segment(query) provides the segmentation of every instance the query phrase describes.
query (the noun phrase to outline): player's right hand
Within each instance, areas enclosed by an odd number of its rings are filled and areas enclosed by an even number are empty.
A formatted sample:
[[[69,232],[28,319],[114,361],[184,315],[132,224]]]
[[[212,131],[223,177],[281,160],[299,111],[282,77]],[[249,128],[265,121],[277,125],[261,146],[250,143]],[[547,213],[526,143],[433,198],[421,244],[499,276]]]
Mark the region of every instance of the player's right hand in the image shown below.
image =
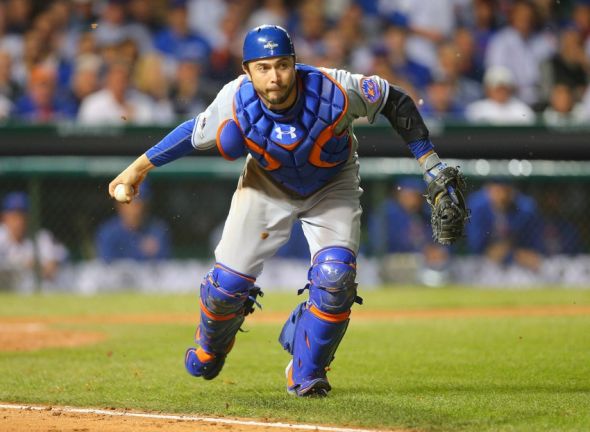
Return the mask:
[[[133,188],[134,194],[131,200],[138,195],[140,186],[150,170],[154,168],[154,165],[148,160],[147,156],[142,155],[131,164],[109,183],[108,191],[111,198],[115,198],[115,189],[117,185],[122,184],[126,186],[126,188],[131,187]]]

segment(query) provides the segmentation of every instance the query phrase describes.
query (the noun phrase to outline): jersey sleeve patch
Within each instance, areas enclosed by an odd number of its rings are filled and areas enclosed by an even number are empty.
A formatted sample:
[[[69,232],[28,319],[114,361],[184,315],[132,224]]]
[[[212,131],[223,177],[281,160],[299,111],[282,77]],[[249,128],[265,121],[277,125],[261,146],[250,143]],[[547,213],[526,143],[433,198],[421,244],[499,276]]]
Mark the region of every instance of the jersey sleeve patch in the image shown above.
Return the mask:
[[[373,77],[363,77],[360,82],[361,93],[366,100],[370,103],[375,103],[380,100],[381,92],[379,84],[377,80]]]

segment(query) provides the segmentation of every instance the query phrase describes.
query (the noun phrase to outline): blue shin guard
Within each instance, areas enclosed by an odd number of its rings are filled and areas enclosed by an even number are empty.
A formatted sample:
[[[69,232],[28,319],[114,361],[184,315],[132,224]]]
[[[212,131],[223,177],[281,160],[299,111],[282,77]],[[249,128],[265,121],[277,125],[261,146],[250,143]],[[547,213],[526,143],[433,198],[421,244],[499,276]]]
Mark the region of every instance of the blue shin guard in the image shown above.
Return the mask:
[[[188,349],[185,354],[185,365],[187,370],[191,375],[208,379],[214,379],[222,369],[226,356],[233,346],[236,334],[243,322],[246,314],[250,311],[251,303],[259,291],[254,285],[255,279],[232,270],[218,263],[205,277],[200,288],[200,300],[201,320],[194,339],[200,347]]]
[[[310,296],[308,301],[301,304],[295,309],[284,326],[279,340],[283,347],[294,356],[287,369],[287,391],[300,396],[308,396],[313,395],[324,396],[332,389],[325,374],[346,331],[349,322],[350,308],[356,299],[356,264],[355,256],[350,250],[336,247],[321,250],[315,257],[309,272],[309,283]]]

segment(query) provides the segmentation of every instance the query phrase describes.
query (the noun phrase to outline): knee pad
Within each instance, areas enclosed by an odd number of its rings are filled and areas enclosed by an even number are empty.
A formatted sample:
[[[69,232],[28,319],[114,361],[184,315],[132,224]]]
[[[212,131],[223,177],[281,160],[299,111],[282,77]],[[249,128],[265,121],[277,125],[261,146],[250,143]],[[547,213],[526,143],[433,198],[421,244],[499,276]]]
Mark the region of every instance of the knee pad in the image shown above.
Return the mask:
[[[314,257],[313,262],[308,274],[311,304],[321,312],[332,314],[341,314],[349,311],[356,298],[357,289],[357,285],[355,281],[356,275],[356,256],[351,250],[340,247],[330,247],[320,250]]]
[[[251,292],[254,287],[254,278],[229,269],[221,264],[217,263],[204,279],[201,285],[200,292],[201,321],[196,336],[196,341],[207,353],[225,355],[231,349],[236,334],[244,320],[246,306]]]
[[[251,277],[232,270],[217,262],[213,268],[205,277],[201,285],[200,296],[202,305],[212,314],[225,316],[237,313],[241,309],[248,298],[250,289],[254,287],[255,279]]]

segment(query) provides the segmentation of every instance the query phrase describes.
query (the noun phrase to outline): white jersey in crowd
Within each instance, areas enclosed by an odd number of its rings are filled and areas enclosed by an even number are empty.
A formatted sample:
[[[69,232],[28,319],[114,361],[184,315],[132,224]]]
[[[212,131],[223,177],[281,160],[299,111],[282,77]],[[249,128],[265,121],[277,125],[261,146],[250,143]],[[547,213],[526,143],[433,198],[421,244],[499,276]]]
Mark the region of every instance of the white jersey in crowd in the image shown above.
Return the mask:
[[[102,89],[88,96],[82,103],[78,115],[78,120],[81,124],[94,126],[103,125],[122,125],[131,123],[136,124],[169,123],[173,121],[174,115],[171,106],[162,110],[162,107],[156,106],[150,97],[138,91],[132,89],[127,92],[126,96],[125,107],[116,101],[112,93],[107,89]]]
[[[3,270],[27,270],[32,268],[35,261],[35,245],[31,238],[26,238],[20,243],[13,240],[5,226],[0,225],[0,265]],[[62,262],[66,259],[68,254],[66,248],[55,240],[52,234],[49,231],[41,229],[37,234],[36,241],[39,263]]]
[[[524,125],[535,123],[536,117],[532,109],[527,104],[513,97],[505,103],[501,104],[490,99],[485,99],[471,103],[466,107],[465,116],[471,122],[479,122],[500,125],[510,124],[515,125],[519,124]]]

